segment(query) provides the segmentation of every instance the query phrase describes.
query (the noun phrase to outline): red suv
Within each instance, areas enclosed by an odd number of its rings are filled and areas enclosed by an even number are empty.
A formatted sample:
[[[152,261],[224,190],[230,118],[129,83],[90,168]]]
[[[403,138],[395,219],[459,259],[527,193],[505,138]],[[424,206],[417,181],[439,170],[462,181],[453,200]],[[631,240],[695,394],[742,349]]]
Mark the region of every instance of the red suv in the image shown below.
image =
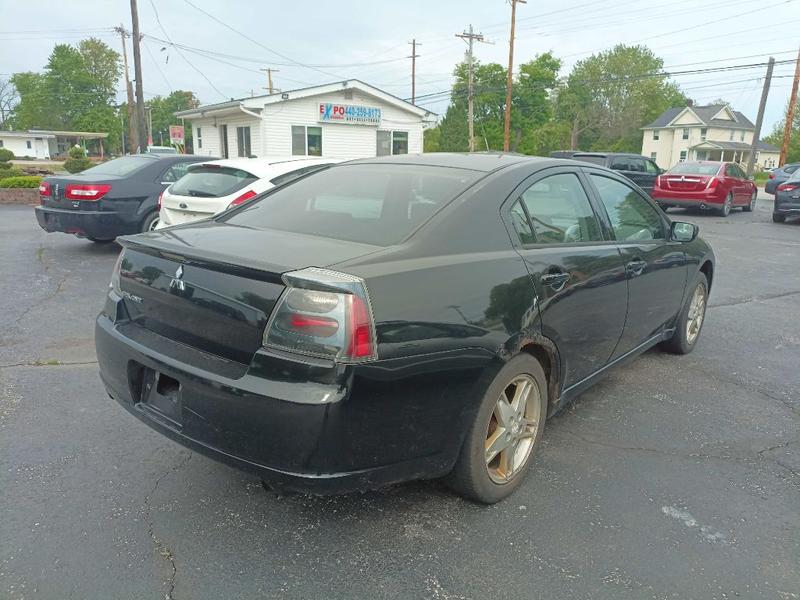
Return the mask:
[[[710,161],[682,162],[657,177],[653,188],[652,197],[665,210],[671,207],[698,208],[705,210],[714,210],[722,216],[727,216],[733,207],[740,207],[746,212],[752,211],[756,205],[757,191],[755,183],[746,176],[742,168],[734,163]]]

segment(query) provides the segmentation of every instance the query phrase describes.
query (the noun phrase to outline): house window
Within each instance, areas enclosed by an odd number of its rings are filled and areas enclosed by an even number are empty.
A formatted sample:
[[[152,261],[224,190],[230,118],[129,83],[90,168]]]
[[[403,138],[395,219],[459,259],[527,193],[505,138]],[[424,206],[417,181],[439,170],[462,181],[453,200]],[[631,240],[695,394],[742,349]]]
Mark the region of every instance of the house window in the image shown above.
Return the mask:
[[[650,155],[650,159],[655,162],[657,161],[657,153],[655,152],[651,152]]]
[[[197,127],[196,140],[197,138],[197,146],[198,148],[202,148],[202,131],[201,127]]]
[[[659,134],[660,133],[659,130],[653,130],[653,140],[657,140],[656,141],[660,139]]]
[[[740,135],[740,141],[744,142],[745,140],[745,131],[743,130],[741,130]]]
[[[731,130],[729,134],[729,141],[734,141],[735,134],[735,130]]]
[[[244,126],[242,127],[237,127],[237,149],[239,157],[251,157],[251,143],[250,126]]]
[[[0,148],[3,148],[4,147],[4,143],[3,140],[0,140]]]
[[[292,148],[292,155],[322,156],[322,128],[315,126],[291,126]]]
[[[686,160],[687,156],[687,152],[686,150],[682,150],[681,152],[680,150],[680,156],[679,160],[680,162],[684,162]]]
[[[27,140],[26,143],[26,147],[27,149],[31,149],[32,147],[31,141],[29,140]]]
[[[707,128],[701,128],[700,134],[701,136],[701,141],[706,141],[707,137]]]
[[[687,140],[689,139],[690,129],[688,128],[683,128],[682,133],[682,138],[683,140]]]

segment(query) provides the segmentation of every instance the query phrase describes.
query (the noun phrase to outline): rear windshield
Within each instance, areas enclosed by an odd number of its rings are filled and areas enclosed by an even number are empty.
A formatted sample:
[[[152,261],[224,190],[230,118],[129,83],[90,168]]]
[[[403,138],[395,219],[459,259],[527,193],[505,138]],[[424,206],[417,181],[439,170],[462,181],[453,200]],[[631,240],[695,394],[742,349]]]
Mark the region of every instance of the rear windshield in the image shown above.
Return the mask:
[[[716,175],[721,165],[713,163],[700,163],[684,162],[674,166],[667,171],[667,173],[684,174],[709,175]]]
[[[427,166],[390,164],[360,164],[334,167],[315,174],[278,189],[240,211],[222,216],[221,220],[240,225],[293,232],[382,246],[396,244],[405,238],[418,226],[476,181],[483,173],[470,170]]]
[[[101,175],[126,176],[146,167],[153,164],[156,159],[137,156],[124,156],[109,161],[88,169],[84,173]]]
[[[573,159],[595,164],[597,165],[604,166],[606,161],[606,157],[602,156],[580,155],[573,155],[572,157]]]
[[[210,165],[193,167],[180,179],[169,188],[170,194],[186,196],[215,198],[227,196],[243,188],[259,178],[244,170],[228,167],[221,167]]]

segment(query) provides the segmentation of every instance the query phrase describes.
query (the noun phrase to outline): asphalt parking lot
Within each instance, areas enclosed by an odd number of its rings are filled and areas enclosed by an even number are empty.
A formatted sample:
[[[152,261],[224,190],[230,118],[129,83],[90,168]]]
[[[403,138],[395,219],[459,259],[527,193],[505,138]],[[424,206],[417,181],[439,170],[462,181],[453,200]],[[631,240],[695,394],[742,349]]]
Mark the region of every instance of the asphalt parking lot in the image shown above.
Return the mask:
[[[0,206],[0,598],[239,598],[620,599],[800,598],[800,222],[772,224],[769,196],[751,214],[735,211],[728,219],[670,211],[673,217],[697,222],[717,253],[717,271],[703,334],[694,353],[680,358],[653,350],[588,391],[547,425],[543,446],[524,485],[510,499],[488,508],[465,502],[436,482],[407,484],[347,497],[276,496],[264,491],[257,480],[177,446],[134,419],[107,397],[97,375],[92,323],[101,306],[118,248],[39,230],[30,207]]]

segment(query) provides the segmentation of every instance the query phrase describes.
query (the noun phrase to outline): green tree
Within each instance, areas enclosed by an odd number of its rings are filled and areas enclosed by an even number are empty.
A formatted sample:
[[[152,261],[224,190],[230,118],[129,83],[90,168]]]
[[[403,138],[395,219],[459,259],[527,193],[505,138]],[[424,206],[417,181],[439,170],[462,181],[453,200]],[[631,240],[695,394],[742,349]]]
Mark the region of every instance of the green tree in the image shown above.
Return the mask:
[[[440,151],[440,137],[441,131],[438,125],[435,127],[423,130],[423,152],[436,152]]]
[[[790,134],[788,150],[786,158],[786,162],[800,162],[800,99],[799,97],[794,111],[793,122]],[[786,116],[782,120],[776,124],[771,134],[765,138],[765,141],[774,145],[780,148],[783,144],[783,140]],[[785,114],[788,114],[788,102],[787,107]]]
[[[663,71],[663,60],[646,47],[618,45],[611,49],[577,62],[558,94],[557,105],[558,118],[569,123],[571,128],[571,147],[575,149],[641,152],[642,133],[639,129],[670,107],[686,105],[687,99]]]
[[[199,106],[199,100],[192,91],[177,90],[165,97],[156,96],[146,102],[151,111],[153,139],[156,144],[160,142],[159,132],[163,132],[164,142],[168,146],[168,133],[170,125],[180,124],[180,120],[174,114],[179,111],[195,108]],[[185,130],[186,144],[189,145],[191,140],[191,127],[186,126]]]

